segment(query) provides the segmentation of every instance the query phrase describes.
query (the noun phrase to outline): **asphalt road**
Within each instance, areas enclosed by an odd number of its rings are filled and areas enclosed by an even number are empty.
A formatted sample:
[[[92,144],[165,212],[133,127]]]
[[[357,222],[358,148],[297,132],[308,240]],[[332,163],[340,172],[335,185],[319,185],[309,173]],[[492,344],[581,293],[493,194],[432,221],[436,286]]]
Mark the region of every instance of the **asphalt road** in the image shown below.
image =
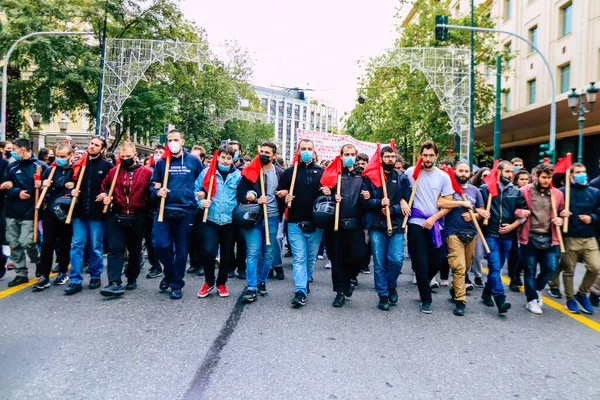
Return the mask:
[[[507,317],[498,317],[494,308],[486,308],[479,300],[480,288],[468,296],[467,315],[461,319],[452,315],[446,287],[434,294],[433,315],[418,312],[418,291],[410,282],[410,262],[406,262],[399,283],[400,304],[389,312],[378,311],[372,274],[359,276],[360,285],[344,308],[334,310],[330,274],[319,261],[306,307],[295,310],[289,305],[294,292],[290,268],[287,264],[285,281],[268,281],[269,295],[245,307],[238,300],[245,283],[236,278],[228,283],[232,297],[222,299],[213,294],[202,300],[195,296],[204,278],[188,277],[183,300],[175,301],[158,292],[159,279],[146,280],[144,268],[139,289],[117,299],[108,300],[88,289],[69,298],[62,294],[62,288],[52,287],[39,294],[28,288],[0,299],[0,399],[419,399],[598,399],[600,395],[600,332],[548,306],[542,316],[531,315],[525,308],[525,295],[508,292],[508,300],[514,304]],[[13,271],[0,281],[0,289],[4,290]],[[600,323],[600,310],[588,319]],[[577,283],[584,268],[578,268]]]

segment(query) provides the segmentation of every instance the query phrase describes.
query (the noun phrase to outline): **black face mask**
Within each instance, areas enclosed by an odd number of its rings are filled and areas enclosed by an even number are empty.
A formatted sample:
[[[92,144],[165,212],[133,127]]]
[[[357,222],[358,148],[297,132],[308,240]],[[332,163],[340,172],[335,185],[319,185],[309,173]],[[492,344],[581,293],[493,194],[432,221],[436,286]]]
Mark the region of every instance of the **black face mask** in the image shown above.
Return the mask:
[[[265,155],[261,155],[260,154],[259,159],[262,165],[267,165],[272,162],[270,156]]]
[[[55,160],[55,156],[49,156],[48,159],[48,164],[52,164]]]
[[[382,163],[382,166],[385,171],[390,172],[394,170],[394,164],[392,164]]]
[[[500,181],[503,185],[507,185],[511,182],[510,179],[506,178],[502,176],[500,179]]]
[[[469,180],[469,178],[461,178],[457,176],[456,175],[456,179],[459,184],[462,185],[466,184]]]
[[[133,157],[129,158],[120,160],[123,168],[128,169],[132,167],[134,165],[135,161]]]
[[[11,156],[11,152],[9,151],[5,151],[5,156],[8,160],[9,159],[13,156]]]

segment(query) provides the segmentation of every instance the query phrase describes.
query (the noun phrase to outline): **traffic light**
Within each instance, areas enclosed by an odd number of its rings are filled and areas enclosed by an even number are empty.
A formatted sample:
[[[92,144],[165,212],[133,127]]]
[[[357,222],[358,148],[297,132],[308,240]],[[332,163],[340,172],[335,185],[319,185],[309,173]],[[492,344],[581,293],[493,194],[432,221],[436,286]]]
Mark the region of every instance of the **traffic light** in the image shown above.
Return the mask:
[[[550,144],[546,143],[539,145],[541,151],[539,153],[540,158],[539,161],[540,164],[545,163],[553,159],[554,151],[549,150]]]
[[[435,29],[435,39],[439,41],[448,41],[448,28],[439,27],[436,25],[442,24],[447,25],[448,23],[448,16],[436,16],[435,19],[436,26]]]

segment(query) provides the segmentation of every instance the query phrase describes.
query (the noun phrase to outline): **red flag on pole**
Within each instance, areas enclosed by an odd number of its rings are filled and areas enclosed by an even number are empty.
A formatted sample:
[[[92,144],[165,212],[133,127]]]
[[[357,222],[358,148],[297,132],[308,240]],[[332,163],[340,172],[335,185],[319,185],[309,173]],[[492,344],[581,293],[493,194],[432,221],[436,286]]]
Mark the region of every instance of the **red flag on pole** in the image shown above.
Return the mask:
[[[172,159],[172,154],[170,149],[168,145],[166,145],[165,148],[164,152],[161,157],[161,159]]]
[[[375,154],[371,158],[368,164],[362,174],[362,176],[368,177],[371,182],[375,185],[375,187],[379,188],[383,186],[383,181],[382,181],[380,169],[382,166],[380,155],[380,146],[378,143]]]
[[[555,173],[566,173],[567,170],[571,168],[572,162],[572,155],[573,154],[569,153],[564,157],[559,159],[555,166]]]
[[[294,158],[292,162],[292,167],[295,164],[299,163],[299,154],[298,150],[295,154]]]
[[[153,155],[151,155],[149,159],[149,161],[148,166],[150,167],[154,167],[156,163],[156,162]]]
[[[342,162],[340,156],[338,155],[323,172],[322,176],[320,181],[321,185],[325,186],[331,189],[337,185],[337,181],[338,177],[342,172]]]
[[[216,171],[218,162],[218,158],[219,154],[217,149],[213,154],[213,159],[204,178],[203,177],[202,185],[204,189],[208,192],[210,184],[211,177],[214,177],[213,181],[211,197],[215,195],[217,187],[216,180]],[[169,155],[171,154],[169,150]],[[166,155],[166,150],[165,153]]]
[[[259,179],[262,167],[260,160],[259,154],[257,154],[250,164],[249,164],[242,170],[241,175],[247,179],[254,184]]]
[[[391,139],[390,143],[390,147],[395,151],[393,152],[397,152],[397,149],[395,144],[395,140],[393,139]]]
[[[443,169],[444,173],[445,172],[449,175],[452,185],[453,190],[460,195],[464,195],[464,190],[461,185],[460,185],[456,179],[456,176],[454,171],[453,168],[449,167],[450,166],[445,166]]]
[[[412,176],[415,181],[419,176],[422,168],[423,162],[422,157],[419,157],[418,161],[417,162],[413,171],[413,175]]]
[[[87,166],[89,154],[87,152],[79,158],[73,165],[73,180],[77,180],[82,166]]]
[[[499,173],[498,168],[499,160],[495,160],[493,168],[490,173],[487,177],[483,179],[484,183],[487,185],[488,191],[492,197],[498,196],[498,187]]]

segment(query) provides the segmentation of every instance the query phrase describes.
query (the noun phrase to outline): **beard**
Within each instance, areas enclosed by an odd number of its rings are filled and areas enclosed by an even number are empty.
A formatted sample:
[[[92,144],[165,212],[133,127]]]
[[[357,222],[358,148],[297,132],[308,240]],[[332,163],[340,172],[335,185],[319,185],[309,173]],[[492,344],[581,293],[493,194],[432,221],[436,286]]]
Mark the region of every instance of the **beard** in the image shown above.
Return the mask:
[[[457,182],[461,185],[463,185],[467,183],[469,179],[469,177],[462,177],[456,176],[456,178]]]
[[[432,168],[434,163],[432,162],[428,162],[424,161],[423,164],[423,166],[427,169],[428,169]]]

